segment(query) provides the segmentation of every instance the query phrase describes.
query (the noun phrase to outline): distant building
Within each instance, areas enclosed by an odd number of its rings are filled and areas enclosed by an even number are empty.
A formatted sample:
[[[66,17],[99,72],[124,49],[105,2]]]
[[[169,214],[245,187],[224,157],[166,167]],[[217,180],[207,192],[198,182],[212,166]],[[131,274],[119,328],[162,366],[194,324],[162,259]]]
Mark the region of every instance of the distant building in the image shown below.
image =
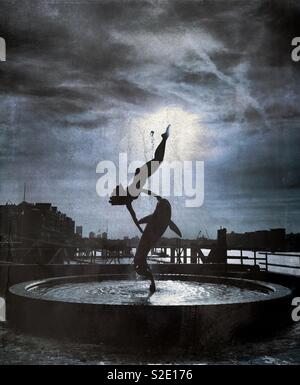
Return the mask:
[[[12,204],[0,205],[0,234],[1,239],[0,248],[0,259],[5,259],[24,263],[47,262],[47,260],[52,258],[56,251],[68,241],[74,237],[75,222],[65,214],[58,211],[57,207],[50,204],[52,203],[29,203],[24,201],[18,205]]]
[[[91,239],[95,238],[95,234],[92,230],[90,233],[89,231],[89,239]]]
[[[262,230],[252,232],[238,233],[232,232],[227,235],[228,248],[235,248],[263,250],[267,250],[274,251],[279,250],[284,251],[286,246],[286,232],[284,228],[276,228],[278,229]]]
[[[80,236],[81,238],[83,234],[83,226],[76,226],[76,234]]]
[[[139,243],[140,239],[139,236],[134,236],[136,237],[131,238],[130,242],[133,247],[137,247]]]
[[[222,228],[217,231],[217,244],[212,247],[210,252],[209,253],[208,257],[204,257],[204,254],[202,260],[205,260],[206,262],[213,263],[221,263],[226,264],[227,262],[227,232],[226,228]]]
[[[103,232],[102,235],[102,239],[106,239],[105,240],[109,237],[108,236],[107,232]]]
[[[300,234],[298,233],[295,234],[293,233],[286,235],[286,250],[291,251],[300,251]]]

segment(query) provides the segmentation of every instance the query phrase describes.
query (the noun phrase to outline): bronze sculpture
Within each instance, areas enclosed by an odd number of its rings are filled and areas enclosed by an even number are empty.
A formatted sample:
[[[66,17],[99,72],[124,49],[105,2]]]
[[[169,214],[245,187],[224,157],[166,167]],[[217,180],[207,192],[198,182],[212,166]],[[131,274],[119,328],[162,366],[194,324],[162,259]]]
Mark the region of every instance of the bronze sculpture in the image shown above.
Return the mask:
[[[171,206],[168,200],[157,195],[143,188],[147,180],[158,168],[164,158],[166,142],[169,136],[170,124],[163,135],[161,142],[157,148],[153,159],[145,164],[140,168],[136,169],[134,178],[131,184],[125,189],[120,184],[115,188],[110,198],[109,202],[113,205],[125,205],[129,211],[134,222],[142,234],[134,259],[134,265],[136,273],[152,281],[149,289],[151,294],[155,292],[156,287],[152,273],[147,261],[147,256],[149,252],[155,245],[164,233],[168,227],[181,237],[181,233],[177,226],[171,220]],[[143,192],[155,197],[158,201],[155,210],[152,215],[145,217],[138,221],[135,213],[132,207],[133,200],[137,199],[141,192]],[[144,230],[141,228],[140,224],[147,224]]]

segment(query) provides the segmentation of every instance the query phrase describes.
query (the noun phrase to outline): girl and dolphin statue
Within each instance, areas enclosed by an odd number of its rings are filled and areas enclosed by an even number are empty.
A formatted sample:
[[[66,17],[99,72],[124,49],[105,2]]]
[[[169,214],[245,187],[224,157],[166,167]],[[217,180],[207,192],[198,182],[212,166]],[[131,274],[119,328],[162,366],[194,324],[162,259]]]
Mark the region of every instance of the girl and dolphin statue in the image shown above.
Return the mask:
[[[120,185],[115,188],[110,198],[109,202],[113,205],[125,205],[129,211],[134,222],[142,234],[134,259],[134,265],[136,273],[150,280],[151,284],[149,290],[152,295],[156,290],[153,276],[150,268],[147,262],[147,256],[149,252],[155,245],[162,236],[168,227],[181,237],[182,235],[179,229],[171,219],[171,206],[168,200],[157,195],[150,191],[143,188],[146,184],[147,180],[158,168],[164,158],[166,142],[169,136],[170,125],[168,125],[160,143],[155,152],[154,159],[150,160],[140,168],[136,169],[134,178],[132,183],[128,186],[126,190]],[[155,197],[158,201],[155,210],[152,215],[146,216],[138,221],[135,213],[132,207],[133,200],[137,199],[142,192]],[[143,231],[140,224],[147,224]]]

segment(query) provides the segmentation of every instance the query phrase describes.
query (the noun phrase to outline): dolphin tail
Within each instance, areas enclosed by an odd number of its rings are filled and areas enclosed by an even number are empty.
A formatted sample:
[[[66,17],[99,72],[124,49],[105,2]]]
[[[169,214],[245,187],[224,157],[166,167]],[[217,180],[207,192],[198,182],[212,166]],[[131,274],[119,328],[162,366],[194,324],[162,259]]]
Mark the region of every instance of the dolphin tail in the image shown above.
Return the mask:
[[[143,276],[148,279],[150,280],[150,285],[149,290],[152,295],[155,292],[156,288],[156,287],[153,275],[150,268],[147,264],[148,263],[139,265],[134,262],[135,268],[136,273],[141,276]]]
[[[171,230],[175,232],[179,237],[182,237],[182,233],[181,232],[175,223],[170,220],[169,226]]]

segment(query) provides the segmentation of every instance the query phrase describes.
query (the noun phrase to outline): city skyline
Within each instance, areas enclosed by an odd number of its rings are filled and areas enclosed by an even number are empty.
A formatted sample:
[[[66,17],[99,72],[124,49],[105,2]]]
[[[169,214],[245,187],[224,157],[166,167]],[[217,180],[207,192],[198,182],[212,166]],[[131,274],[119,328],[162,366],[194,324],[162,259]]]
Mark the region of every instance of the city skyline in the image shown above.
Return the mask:
[[[84,229],[80,222],[76,222],[66,213],[61,212],[58,207],[49,202],[27,202],[25,198],[18,205],[11,202],[6,202],[6,204],[0,206],[0,210],[7,212],[2,218],[1,224],[3,227],[3,236],[14,237],[22,236],[19,231],[18,227],[15,222],[18,217],[18,221],[26,213],[28,214],[32,209],[35,222],[37,218],[36,215],[37,211],[43,215],[46,221],[49,219],[48,214],[56,216],[55,226],[59,225],[58,217],[63,223],[67,220],[71,226],[65,234],[67,236],[79,236],[79,238],[92,239],[101,238],[99,239],[118,240],[131,240],[140,238],[140,234],[131,237],[125,233],[119,238],[110,237],[108,231],[108,227],[105,229],[98,228],[91,231],[84,231]],[[276,235],[274,237],[283,238],[285,233],[286,237],[296,236],[297,242],[300,235],[300,233],[288,233],[285,228],[257,229],[253,231],[238,232],[220,226],[217,232],[224,229],[229,237],[237,237],[254,234],[260,237],[265,237],[265,234],[270,232]],[[187,238],[185,239],[204,239],[202,240],[217,239],[217,233],[211,236],[208,233],[207,229],[199,230],[199,232],[195,237]],[[35,226],[34,227],[26,217],[26,222],[29,222],[29,227],[25,230],[35,234],[37,232],[41,230]],[[161,237],[164,239],[172,239],[176,241],[176,238],[173,233],[171,237]],[[12,214],[8,215],[9,210],[12,210]]]

